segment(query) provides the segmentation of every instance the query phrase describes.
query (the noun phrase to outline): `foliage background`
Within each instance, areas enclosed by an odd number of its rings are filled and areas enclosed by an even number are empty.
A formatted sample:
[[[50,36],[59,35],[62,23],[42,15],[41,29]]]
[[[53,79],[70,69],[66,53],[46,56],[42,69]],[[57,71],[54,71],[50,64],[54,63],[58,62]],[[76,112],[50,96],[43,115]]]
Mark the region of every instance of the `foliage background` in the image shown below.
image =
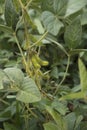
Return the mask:
[[[87,68],[86,70],[87,62],[87,26],[87,0],[37,0],[0,0],[0,130],[57,130],[86,130],[87,128]]]

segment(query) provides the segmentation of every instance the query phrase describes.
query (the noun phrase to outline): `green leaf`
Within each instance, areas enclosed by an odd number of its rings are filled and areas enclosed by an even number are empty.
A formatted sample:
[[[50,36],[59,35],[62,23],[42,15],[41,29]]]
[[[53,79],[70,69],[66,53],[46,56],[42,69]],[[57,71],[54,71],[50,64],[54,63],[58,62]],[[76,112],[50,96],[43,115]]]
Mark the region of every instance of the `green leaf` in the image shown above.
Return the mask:
[[[16,99],[22,102],[27,103],[31,103],[36,102],[41,100],[41,96],[39,90],[34,81],[34,80],[28,77],[25,77],[24,81],[22,85],[19,89],[20,89],[16,97]]]
[[[72,49],[74,50],[70,50],[69,54],[72,55],[73,55],[83,52],[87,52],[87,49]]]
[[[83,116],[81,115],[79,115],[76,120],[75,127],[74,129],[77,130],[77,129],[80,125],[81,121],[83,120]]]
[[[3,82],[2,82],[5,76],[6,75],[2,72],[4,71],[0,69],[0,90],[3,89]]]
[[[68,130],[74,130],[75,120],[76,122],[76,116],[74,112],[71,113],[65,116],[65,119],[68,125]]]
[[[4,89],[2,91],[12,90],[13,92],[18,90],[18,88],[16,87],[21,86],[22,83],[24,79],[24,76],[21,70],[17,68],[11,67],[12,68],[7,68],[3,70],[0,70],[0,89]]]
[[[67,113],[68,109],[65,104],[64,104],[60,102],[57,101],[59,100],[54,100],[52,104],[52,108],[53,108],[57,111],[62,115],[65,115]]]
[[[48,11],[44,11],[42,14],[42,21],[44,26],[47,30],[49,32],[55,36],[59,33],[60,29],[64,26],[62,22],[56,17],[58,16],[56,16],[52,13]]]
[[[67,7],[68,1],[69,0],[52,0],[54,1],[48,0],[44,0],[42,3],[42,8],[44,11],[48,10],[52,12],[58,16],[58,15],[62,16],[65,15]]]
[[[81,85],[75,85],[77,86],[73,87],[71,91],[73,92],[77,92],[81,90]]]
[[[17,12],[20,11],[20,5],[18,1],[19,0],[13,0],[13,3]]]
[[[42,10],[48,10],[52,12],[53,12],[53,7],[54,1],[52,0],[43,0],[45,1],[42,0]]]
[[[81,59],[79,59],[78,62],[79,70],[80,80],[82,91],[83,91],[87,90],[87,72],[86,68]]]
[[[77,92],[75,93],[71,93],[61,97],[59,100],[62,101],[63,100],[67,100],[80,99],[84,98],[85,95],[84,92]]]
[[[3,25],[0,24],[0,31],[1,31],[11,34],[13,33],[13,31],[10,27]]]
[[[82,130],[87,130],[87,121],[83,121],[82,123],[81,121],[80,128]]]
[[[54,124],[50,122],[46,123],[42,126],[44,126],[44,130],[60,130],[57,125]]]
[[[21,86],[24,79],[24,75],[22,71],[18,68],[14,67],[10,67],[12,68],[8,68],[4,69],[4,71],[8,77],[10,81],[11,81],[15,84],[13,85],[16,85],[16,87]]]
[[[18,21],[18,15],[16,11],[12,0],[6,0],[5,5],[5,18],[7,26],[12,27],[14,30]]]
[[[5,122],[4,125],[4,130],[18,130],[14,125],[7,122]]]
[[[82,33],[82,29],[81,24],[79,19],[76,19],[66,28],[64,36],[65,42],[69,48],[69,49],[73,49],[79,46],[81,42]]]
[[[11,110],[10,109],[6,109],[1,112],[0,110],[0,122],[3,121],[5,121],[11,118]]]
[[[83,14],[82,12],[81,19],[81,25],[87,25],[87,10],[85,11],[84,12]]]
[[[66,13],[65,17],[67,17],[72,14],[75,13],[80,10],[86,5],[87,5],[87,0],[69,0],[67,7]]]
[[[50,115],[51,115],[57,124],[59,129],[62,130],[67,130],[67,125],[65,121],[58,112],[57,112],[50,107],[48,106],[46,106],[46,109]]]
[[[39,19],[37,18],[35,18],[34,21],[35,24],[39,33],[39,34],[43,34],[45,30],[44,29]]]
[[[58,79],[59,78],[58,71],[58,67],[56,66],[54,66],[51,71],[51,76],[54,78]]]
[[[1,0],[0,3],[1,4],[2,4],[6,1],[5,0]]]
[[[58,14],[56,15],[61,15],[59,16],[64,15],[65,15],[67,7],[68,0],[54,0],[53,6],[54,8],[54,12]]]

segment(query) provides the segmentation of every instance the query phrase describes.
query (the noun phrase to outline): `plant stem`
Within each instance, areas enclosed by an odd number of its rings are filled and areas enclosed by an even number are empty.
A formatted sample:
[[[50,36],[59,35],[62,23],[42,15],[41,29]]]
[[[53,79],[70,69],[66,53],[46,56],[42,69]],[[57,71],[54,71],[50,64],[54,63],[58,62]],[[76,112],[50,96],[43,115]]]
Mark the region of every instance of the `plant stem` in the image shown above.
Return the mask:
[[[39,117],[29,108],[29,104],[25,104],[26,107],[29,112],[36,118]]]
[[[26,8],[27,9],[30,4],[31,4],[33,0],[31,0],[27,3]]]
[[[10,106],[10,103],[9,103],[4,100],[0,98],[0,102],[4,103],[6,105]]]
[[[48,33],[48,31],[46,31],[39,40],[34,43],[30,48],[31,48],[36,45],[43,40]]]
[[[31,72],[30,71],[27,63],[24,55],[20,45],[15,33],[14,32],[14,36],[18,47],[20,52],[23,59],[24,65],[25,65],[26,71],[29,75],[30,76],[31,76]]]
[[[18,0],[22,9],[24,8],[24,6],[21,0]]]

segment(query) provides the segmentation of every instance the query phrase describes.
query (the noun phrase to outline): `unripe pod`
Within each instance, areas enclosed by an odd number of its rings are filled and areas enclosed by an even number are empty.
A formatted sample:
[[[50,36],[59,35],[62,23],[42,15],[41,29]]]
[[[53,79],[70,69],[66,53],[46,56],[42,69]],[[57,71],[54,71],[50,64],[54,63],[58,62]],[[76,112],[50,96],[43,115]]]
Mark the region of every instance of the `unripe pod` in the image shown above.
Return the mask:
[[[40,62],[42,66],[46,66],[50,63],[47,61],[43,61],[43,60]]]
[[[41,59],[36,55],[35,56],[35,57],[38,63],[43,66],[46,66],[50,63],[47,61],[45,61]]]
[[[40,68],[41,68],[40,64],[38,63],[35,57],[36,56],[32,56],[31,61],[32,59],[32,65],[33,63],[34,67],[39,69]]]

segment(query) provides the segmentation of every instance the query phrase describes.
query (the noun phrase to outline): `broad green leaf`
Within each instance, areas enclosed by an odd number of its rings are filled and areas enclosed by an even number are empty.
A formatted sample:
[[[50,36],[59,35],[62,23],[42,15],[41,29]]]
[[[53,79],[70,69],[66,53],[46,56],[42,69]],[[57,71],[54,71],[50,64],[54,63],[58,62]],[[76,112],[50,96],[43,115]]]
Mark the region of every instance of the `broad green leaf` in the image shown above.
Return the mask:
[[[34,118],[34,117],[30,119],[29,120],[29,124],[28,122],[27,128],[30,130],[40,130],[41,127],[38,125],[37,126],[38,122],[38,118]],[[42,118],[39,119],[42,121]]]
[[[86,92],[84,91],[87,90],[87,72],[86,68],[81,59],[78,60],[79,72],[80,80],[82,91]]]
[[[65,17],[67,17],[72,14],[75,13],[80,10],[86,5],[87,5],[87,0],[69,0],[67,7],[67,8],[66,12]]]
[[[11,118],[11,111],[8,109],[4,109],[6,110],[0,111],[0,122],[3,121],[5,121]]]
[[[13,31],[10,27],[3,25],[0,24],[0,31],[1,31],[11,34],[13,33]]]
[[[22,83],[24,79],[24,75],[22,71],[18,68],[14,67],[10,67],[12,68],[8,68],[4,69],[4,71],[11,82],[13,82],[13,85],[16,85],[16,87],[21,86]]]
[[[69,49],[73,49],[79,46],[81,42],[82,30],[81,24],[79,19],[75,19],[69,26],[68,24],[68,28],[67,26],[65,32],[64,36],[65,42],[69,48]]]
[[[56,36],[59,32],[62,27],[64,26],[62,22],[56,17],[58,16],[56,16],[52,13],[48,11],[44,11],[42,14],[42,21],[44,26],[47,30],[47,31]]]
[[[5,0],[1,0],[0,3],[1,4],[2,4],[6,1]]]
[[[43,0],[45,1],[42,0],[42,4],[41,7],[42,5],[42,10],[45,10],[43,11],[48,10],[50,10],[48,11],[54,12],[53,7],[54,1],[52,0]]]
[[[62,130],[67,130],[67,125],[65,121],[60,114],[51,108],[52,107],[46,106],[46,109],[48,112],[50,114],[57,124],[59,129]]]
[[[11,88],[11,82],[7,75],[4,71],[0,69],[0,91],[5,91],[3,92],[7,91],[7,89]]]
[[[54,0],[53,7],[54,7],[54,11],[56,14],[62,16],[60,15],[65,15],[67,7],[68,0]]]
[[[57,125],[54,124],[50,122],[46,123],[42,126],[44,126],[44,130],[60,130]]]
[[[59,112],[61,115],[65,115],[67,113],[68,109],[66,105],[60,102],[57,101],[59,100],[55,100],[54,102],[53,100],[52,107],[52,108]]]
[[[81,85],[75,85],[77,86],[73,87],[71,91],[73,92],[77,92],[81,90]]]
[[[51,71],[51,76],[54,78],[58,79],[59,75],[58,74],[58,67],[56,66],[54,66]]]
[[[83,116],[81,115],[79,115],[76,120],[75,127],[74,129],[77,130],[77,129],[80,125],[81,121],[83,120]]]
[[[65,119],[68,125],[68,130],[74,130],[75,123],[76,119],[76,116],[74,112],[71,113],[65,116]]]
[[[11,104],[9,102],[6,102],[7,105],[10,105],[8,107],[5,106],[5,107],[3,107],[3,110],[1,111],[1,106],[0,106],[0,122],[2,122],[2,121],[6,121],[6,120],[11,119],[16,112],[16,102],[14,102]],[[0,105],[1,105],[1,104]]]
[[[4,122],[4,130],[19,130],[15,127],[16,126],[7,122]]]
[[[43,34],[45,30],[44,29],[39,19],[35,18],[34,21],[35,24],[39,33],[39,34]]]
[[[20,89],[16,97],[16,99],[22,102],[27,103],[31,103],[36,102],[41,100],[41,96],[39,90],[34,81],[34,80],[28,77],[25,77],[24,81],[22,85],[19,89]]]
[[[18,21],[18,15],[13,4],[13,1],[11,0],[6,0],[5,5],[5,18],[7,26],[12,27],[14,30]]]
[[[83,121],[82,123],[81,121],[80,128],[82,130],[87,130],[87,121]]]
[[[52,0],[54,1],[50,0],[44,0],[42,3],[42,8],[44,11],[48,10],[52,12],[58,16],[58,15],[62,16],[65,15],[67,7],[68,1],[69,0]]]
[[[13,3],[17,12],[20,10],[20,5],[18,1],[19,0],[13,0]]]
[[[70,15],[70,16],[65,18],[65,22],[69,24],[77,17],[79,16],[79,18],[82,13],[82,10],[80,10],[76,12],[75,13]],[[81,20],[81,19],[80,18],[80,20]]]
[[[81,19],[81,25],[87,25],[87,10],[85,11],[84,12],[83,14],[82,12]]]

